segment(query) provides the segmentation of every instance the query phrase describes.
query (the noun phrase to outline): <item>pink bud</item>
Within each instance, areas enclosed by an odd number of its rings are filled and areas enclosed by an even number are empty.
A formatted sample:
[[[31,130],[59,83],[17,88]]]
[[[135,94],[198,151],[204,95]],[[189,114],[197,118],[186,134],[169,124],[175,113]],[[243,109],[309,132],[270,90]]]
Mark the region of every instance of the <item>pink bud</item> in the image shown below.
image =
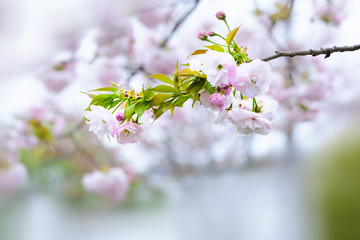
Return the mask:
[[[198,33],[197,38],[201,40],[206,40],[208,36],[208,34],[206,30],[202,30]]]
[[[216,17],[220,20],[225,20],[226,16],[225,12],[223,11],[219,11],[216,13]]]
[[[225,96],[219,93],[214,93],[214,94],[210,96],[209,101],[211,103],[215,105],[220,108],[221,108],[225,105],[226,99],[225,101]]]
[[[216,35],[217,34],[211,31],[207,33],[209,37],[210,36],[211,37]]]
[[[124,120],[124,113],[122,112],[118,112],[116,116],[116,119],[120,122]]]

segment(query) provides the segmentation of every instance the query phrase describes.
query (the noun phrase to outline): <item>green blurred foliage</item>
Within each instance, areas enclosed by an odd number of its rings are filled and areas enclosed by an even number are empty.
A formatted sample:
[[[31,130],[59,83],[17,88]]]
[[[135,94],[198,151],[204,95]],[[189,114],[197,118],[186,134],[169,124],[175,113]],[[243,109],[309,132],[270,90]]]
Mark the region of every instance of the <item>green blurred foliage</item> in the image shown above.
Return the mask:
[[[360,240],[360,130],[352,128],[346,131],[336,138],[332,139],[331,143],[326,144],[317,157],[315,171],[312,172],[311,182],[308,182],[311,194],[313,215],[315,222],[316,239],[325,240]],[[348,126],[358,126],[355,122]]]

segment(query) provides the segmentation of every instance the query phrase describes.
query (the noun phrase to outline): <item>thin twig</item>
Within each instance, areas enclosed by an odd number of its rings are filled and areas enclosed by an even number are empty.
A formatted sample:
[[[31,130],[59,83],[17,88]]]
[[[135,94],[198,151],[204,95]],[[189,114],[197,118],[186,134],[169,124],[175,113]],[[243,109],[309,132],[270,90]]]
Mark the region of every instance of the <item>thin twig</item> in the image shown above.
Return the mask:
[[[173,35],[185,21],[192,13],[197,7],[200,1],[201,0],[195,0],[195,2],[192,8],[181,17],[174,25],[168,36],[165,38],[159,46],[161,47],[165,47]]]
[[[331,54],[335,52],[340,52],[355,51],[360,49],[360,44],[356,44],[358,45],[349,46],[345,46],[339,47],[335,46],[331,48],[321,48],[317,50],[309,49],[311,50],[301,51],[275,51],[275,54],[271,56],[262,59],[262,61],[268,61],[281,57],[290,57],[311,55],[312,56],[325,55],[325,58],[330,57]]]
[[[164,39],[159,45],[160,48],[164,48],[167,44],[174,34],[179,28],[186,20],[197,7],[200,1],[201,0],[195,0],[195,2],[192,8],[187,12],[175,23],[168,36],[164,38]],[[145,71],[145,67],[143,66],[141,66],[130,70],[130,74],[126,82],[129,83],[134,76],[139,72],[143,72]]]

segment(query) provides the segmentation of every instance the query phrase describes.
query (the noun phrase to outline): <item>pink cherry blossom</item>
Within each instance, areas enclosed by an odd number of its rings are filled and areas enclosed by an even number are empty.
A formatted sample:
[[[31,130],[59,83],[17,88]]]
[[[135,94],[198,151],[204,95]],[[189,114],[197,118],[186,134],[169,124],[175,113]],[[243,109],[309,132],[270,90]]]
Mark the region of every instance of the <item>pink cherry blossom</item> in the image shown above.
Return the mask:
[[[225,107],[229,106],[231,102],[231,98],[230,96],[226,96],[220,93],[215,93],[211,95],[209,93],[205,92],[201,94],[200,99],[200,100],[202,104],[205,108],[209,108],[214,111],[222,111]]]
[[[234,88],[239,91],[245,96],[252,98],[256,97],[260,94],[267,93],[269,89],[269,85],[271,80],[271,68],[269,64],[263,61],[256,59],[249,63],[245,63],[240,65],[237,69],[237,74],[235,79],[231,79],[231,83]]]
[[[92,69],[91,74],[95,76],[100,82],[102,85],[109,86],[111,85],[110,82],[113,82],[117,84],[121,84],[124,83],[128,76],[128,74],[126,70],[120,66],[119,65],[116,61],[110,58],[106,57],[100,57],[102,58],[97,58],[95,62],[92,65]]]
[[[14,163],[5,163],[5,167],[4,168],[0,168],[0,193],[9,193],[17,190],[24,186],[27,180],[27,172],[26,168],[21,164],[16,162]]]
[[[120,122],[124,120],[124,112],[120,111],[116,114],[116,119]]]
[[[120,168],[112,168],[107,172],[102,172],[97,170],[89,174],[84,175],[83,180],[82,178],[82,183],[85,189],[90,192],[96,193],[114,201],[119,201],[123,200],[129,188],[129,179],[125,172]]]
[[[209,50],[204,54],[192,56],[189,61],[190,69],[197,71],[201,71],[207,76],[207,80],[214,86],[218,86],[224,88],[230,85],[230,81],[236,76],[236,72],[237,66],[235,61],[230,54]]]
[[[264,99],[258,99],[258,105],[261,110],[260,112],[253,112],[251,106],[251,100],[242,100],[239,105],[233,107],[231,114],[230,122],[234,124],[238,131],[238,132],[242,133],[246,135],[250,134],[257,133],[264,135],[267,135],[271,130],[271,128],[273,116],[272,112],[278,107],[277,101],[267,98],[265,103]]]
[[[126,122],[116,128],[115,135],[116,139],[120,144],[135,143],[139,141],[140,140],[143,129],[139,124],[131,122]]]
[[[58,93],[61,91],[72,82],[75,81],[76,77],[76,69],[75,67],[76,65],[74,61],[61,61],[53,65],[40,70],[38,76],[42,81],[47,89],[53,92]]]
[[[116,119],[111,113],[109,110],[107,110],[101,106],[97,106],[93,105],[90,107],[91,111],[85,111],[85,118],[87,119],[87,123],[90,125],[88,130],[93,132],[97,135],[100,140],[105,136],[105,133],[108,137],[110,136],[114,136],[115,131],[116,127]]]
[[[216,106],[220,109],[222,109],[224,106],[226,102],[225,96],[219,93],[214,93],[214,94],[210,96],[209,101],[210,103],[215,105]]]

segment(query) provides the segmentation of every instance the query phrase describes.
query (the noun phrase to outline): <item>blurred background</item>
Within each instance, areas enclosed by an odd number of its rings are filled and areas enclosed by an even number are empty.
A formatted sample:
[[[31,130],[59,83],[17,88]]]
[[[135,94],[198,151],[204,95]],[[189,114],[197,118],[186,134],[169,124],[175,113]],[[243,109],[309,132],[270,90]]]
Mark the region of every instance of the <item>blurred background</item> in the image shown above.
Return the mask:
[[[225,25],[214,16],[220,9],[226,12],[229,25],[233,28],[242,25],[235,42],[247,47],[250,59],[264,58],[279,50],[293,51],[359,44],[360,3],[355,0],[260,0],[246,1],[192,0],[176,1],[170,0],[136,1],[114,0],[65,0],[61,1],[29,0],[8,1],[0,0],[0,240],[110,239],[141,240],[215,240],[219,239],[268,240],[306,239],[327,240],[360,240],[360,52],[333,53],[329,58],[311,57],[278,58],[269,62],[275,72],[269,92],[280,104],[270,135],[242,136],[233,128],[213,124],[216,116],[200,106],[190,104],[176,110],[172,119],[167,114],[153,124],[138,144],[120,145],[107,139],[100,141],[81,121],[90,98],[80,92],[110,85],[110,81],[137,90],[154,82],[144,76],[158,73],[173,74],[177,60],[185,64],[188,55],[204,45],[196,36],[200,30],[214,31],[223,35],[227,34]],[[119,182],[110,176],[111,169],[116,169],[126,176]],[[86,176],[93,176],[95,191],[85,183]],[[110,185],[110,194],[100,188]],[[114,192],[121,194],[114,199]]]

